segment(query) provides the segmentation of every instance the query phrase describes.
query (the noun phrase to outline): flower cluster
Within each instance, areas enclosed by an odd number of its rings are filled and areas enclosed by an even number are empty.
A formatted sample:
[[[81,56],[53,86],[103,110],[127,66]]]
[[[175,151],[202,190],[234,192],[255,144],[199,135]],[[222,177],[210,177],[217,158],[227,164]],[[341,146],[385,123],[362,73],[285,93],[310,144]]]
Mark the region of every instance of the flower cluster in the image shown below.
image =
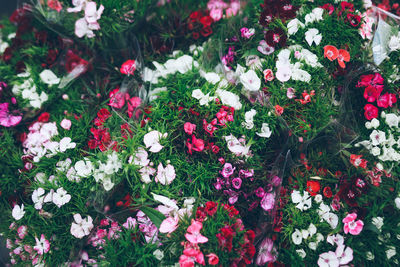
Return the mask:
[[[99,9],[97,9],[97,3],[93,1],[81,0],[71,2],[75,6],[66,10],[71,13],[71,12],[75,13],[79,12],[84,11],[84,17],[79,19],[75,23],[75,35],[80,38],[86,36],[89,38],[95,37],[94,30],[99,30],[100,26],[97,20],[99,20],[104,10],[104,6],[100,5]]]

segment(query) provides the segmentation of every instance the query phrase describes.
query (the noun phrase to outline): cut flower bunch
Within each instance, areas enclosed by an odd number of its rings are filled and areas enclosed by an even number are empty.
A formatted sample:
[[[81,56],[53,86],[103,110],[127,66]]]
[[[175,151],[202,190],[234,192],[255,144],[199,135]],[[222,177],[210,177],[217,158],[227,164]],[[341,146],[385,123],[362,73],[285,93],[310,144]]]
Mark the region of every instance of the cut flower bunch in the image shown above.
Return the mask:
[[[158,0],[129,1],[95,0],[35,0],[22,5],[0,24],[0,232],[8,252],[7,265],[24,266],[372,266],[379,264],[394,266],[399,264],[400,230],[400,135],[399,88],[400,24],[399,6],[391,1],[350,0],[346,1],[328,0],[302,1],[298,0],[206,0],[202,1]]]

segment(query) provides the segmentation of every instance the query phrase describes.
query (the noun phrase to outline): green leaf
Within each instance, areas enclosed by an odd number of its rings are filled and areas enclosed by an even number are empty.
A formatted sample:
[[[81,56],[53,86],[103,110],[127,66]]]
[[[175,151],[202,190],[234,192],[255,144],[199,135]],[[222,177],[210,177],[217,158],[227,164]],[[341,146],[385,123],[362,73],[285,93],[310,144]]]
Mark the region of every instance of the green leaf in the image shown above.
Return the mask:
[[[155,224],[157,228],[159,228],[162,222],[166,217],[160,212],[152,208],[151,208],[144,206],[139,209],[148,216],[151,221]]]

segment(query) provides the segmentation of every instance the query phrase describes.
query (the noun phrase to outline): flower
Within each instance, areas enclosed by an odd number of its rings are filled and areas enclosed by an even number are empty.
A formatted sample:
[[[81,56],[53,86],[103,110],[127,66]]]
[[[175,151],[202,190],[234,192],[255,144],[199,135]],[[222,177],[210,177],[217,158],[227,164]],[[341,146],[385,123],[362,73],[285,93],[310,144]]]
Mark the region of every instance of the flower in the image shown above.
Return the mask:
[[[5,102],[7,103],[0,103],[0,125],[6,127],[12,127],[20,123],[22,119],[22,116],[15,116],[10,114],[9,111],[9,103]]]
[[[160,224],[159,231],[162,233],[171,233],[175,231],[177,229],[178,225],[178,216],[173,216],[175,217],[169,217],[162,221],[161,226]]]
[[[265,266],[266,263],[276,261],[277,257],[276,252],[276,248],[274,247],[273,240],[267,237],[260,243],[259,250],[256,260],[256,264],[259,266]]]
[[[126,221],[122,226],[127,229],[135,229],[137,222],[135,218],[129,217],[128,217]]]
[[[272,132],[269,127],[269,124],[267,123],[262,123],[261,132],[256,132],[257,135],[264,138],[269,138],[271,136]]]
[[[265,193],[263,197],[260,202],[261,207],[266,211],[269,211],[273,209],[275,204],[275,193]]]
[[[19,227],[18,228],[17,230],[18,236],[20,239],[24,239],[28,231],[28,227],[24,225],[23,225]]]
[[[303,196],[301,196],[300,192],[296,190],[293,190],[292,194],[291,192],[291,198],[293,203],[297,204],[296,207],[297,208],[303,211],[304,210],[306,210],[310,208],[312,204],[311,199],[309,193],[305,191],[303,192]]]
[[[357,220],[356,222],[357,214],[355,213],[350,213],[352,214],[348,214],[342,221],[344,224],[344,231],[347,235],[349,233],[353,235],[358,235],[362,231],[364,224],[361,220]]]
[[[318,46],[320,43],[322,39],[322,35],[320,34],[319,33],[318,29],[314,28],[310,28],[305,34],[305,38],[307,42],[309,45],[310,46],[314,43]]]
[[[70,201],[71,199],[71,195],[70,195],[61,187],[62,188],[58,188],[56,192],[53,195],[52,199],[53,203],[59,207],[59,208]]]
[[[356,27],[358,27],[361,21],[361,16],[349,13],[348,13],[346,17],[348,21],[351,25],[351,26]]]
[[[211,93],[207,93],[205,96],[200,89],[196,89],[192,91],[192,97],[193,97],[199,100],[199,104],[208,106],[209,102],[213,101],[217,97],[210,97],[209,94]]]
[[[121,66],[120,71],[122,74],[131,75],[133,75],[135,70],[136,70],[136,65],[135,60],[131,59],[133,60],[128,60],[124,62]]]
[[[200,152],[204,150],[205,145],[203,140],[202,139],[198,139],[194,136],[196,135],[192,135],[192,140],[188,139],[187,140],[186,144],[188,148],[188,152],[191,156],[192,152],[192,150]],[[192,143],[189,142],[191,141]]]
[[[368,160],[367,162],[365,159],[362,159],[362,155],[358,155],[352,154],[350,156],[350,163],[356,167],[360,167],[364,169],[366,169]]]
[[[68,149],[72,149],[76,147],[76,143],[72,142],[70,141],[72,141],[70,137],[65,137],[61,139],[59,143],[59,148],[60,152],[64,152]]]
[[[154,130],[144,135],[144,143],[147,149],[148,147],[150,152],[157,153],[164,147],[159,143],[161,138],[165,138],[169,135],[166,133],[163,134],[155,130]]]
[[[328,251],[330,252],[323,253],[319,255],[318,264],[318,266],[323,267],[339,267],[339,260],[335,252],[332,251]]]
[[[292,234],[292,240],[294,244],[299,245],[302,243],[303,236],[300,230],[296,229],[295,230]]]
[[[71,126],[72,125],[71,120],[67,119],[63,119],[60,123],[60,125],[63,129],[68,130],[70,130]]]
[[[48,69],[44,69],[39,75],[42,81],[46,84],[51,85],[58,84],[60,83],[60,79],[50,70]]]
[[[331,61],[336,60],[339,54],[339,50],[334,46],[330,45],[326,45],[324,48],[324,57],[328,58]]]
[[[47,4],[49,8],[58,11],[56,12],[60,12],[62,9],[62,4],[57,0],[47,0]]]
[[[251,92],[258,91],[261,85],[261,81],[258,76],[254,70],[250,70],[240,75],[240,81],[243,85],[244,89],[245,89]]]
[[[85,160],[81,160],[75,163],[74,168],[76,171],[77,175],[83,177],[87,177],[92,174],[93,168],[92,162],[85,158]]]
[[[251,28],[252,29],[249,29],[245,27],[244,27],[240,29],[241,35],[243,38],[250,39],[252,35],[253,36],[255,33],[255,29]]]
[[[343,49],[339,49],[339,54],[337,58],[339,65],[341,68],[345,68],[345,63],[343,62],[349,62],[350,60],[350,56],[349,52]]]
[[[174,179],[175,179],[176,175],[174,167],[170,164],[167,164],[165,168],[163,167],[162,163],[159,163],[158,168],[157,176],[155,178],[156,182],[159,182],[163,185],[167,185],[171,184]]]
[[[70,230],[71,234],[75,237],[80,239],[84,237],[85,236],[89,235],[90,232],[93,228],[94,227],[92,222],[94,221],[92,219],[89,215],[86,219],[82,219],[81,215],[79,214],[75,214],[73,215],[75,223],[74,221],[72,224]]]
[[[310,194],[312,196],[316,196],[320,190],[321,187],[319,182],[317,181],[307,181],[307,190]]]
[[[273,46],[269,46],[265,40],[261,40],[259,43],[259,47],[258,45],[257,50],[261,53],[265,55],[269,55],[273,53],[275,50]]]
[[[364,111],[364,115],[367,120],[371,120],[371,119],[379,117],[378,116],[378,108],[371,104],[366,104],[364,107],[365,113]]]
[[[228,163],[225,163],[223,167],[223,170],[219,173],[225,178],[229,178],[233,173],[236,168],[232,168],[232,164]]]
[[[240,97],[237,95],[233,93],[226,90],[218,89],[217,89],[215,93],[220,99],[223,104],[234,108],[234,110],[240,110],[242,106],[242,105],[240,102]]]
[[[268,45],[273,47],[278,46],[283,47],[286,45],[287,37],[284,31],[280,28],[275,28],[272,30],[268,30],[265,35],[265,39]]]
[[[297,33],[298,29],[300,28],[304,28],[305,26],[301,21],[296,18],[292,20],[287,24],[288,32],[288,34],[289,36],[294,34]]]
[[[263,72],[265,81],[267,82],[268,81],[272,81],[274,79],[274,75],[272,70],[270,69],[265,69]]]
[[[39,255],[43,255],[45,253],[49,252],[50,248],[50,242],[45,238],[44,234],[42,234],[40,240],[36,237],[35,236],[36,244],[34,247],[34,251],[35,249]]]
[[[219,261],[219,259],[217,255],[213,253],[209,253],[211,254],[207,254],[206,257],[208,257],[208,264],[211,265],[218,265]]]
[[[238,177],[231,180],[233,181],[231,182],[233,187],[238,190],[240,189],[242,182],[242,180]]]
[[[43,188],[39,188],[35,190],[34,190],[32,194],[32,200],[34,204],[35,209],[39,210],[41,209],[44,202],[44,194],[45,192]]]
[[[376,87],[369,85],[371,86],[366,87],[364,91],[364,98],[369,102],[375,102],[375,101],[379,96],[381,93],[382,89],[378,90],[380,89]]]
[[[381,231],[382,226],[384,225],[383,220],[383,218],[381,217],[375,217],[373,218],[372,219],[372,224],[375,225],[378,230]]]
[[[23,217],[25,213],[24,208],[24,204],[21,204],[21,206],[17,205],[14,206],[12,211],[12,215],[15,220],[19,220]]]
[[[194,244],[203,243],[204,243],[208,242],[208,238],[200,234],[200,230],[201,230],[203,226],[201,222],[192,219],[192,222],[190,226],[188,227],[187,232],[185,235],[185,238],[190,242]]]
[[[378,107],[388,108],[393,106],[393,104],[397,102],[397,98],[395,94],[387,93],[383,94],[385,95],[380,95],[377,99],[377,103]]]

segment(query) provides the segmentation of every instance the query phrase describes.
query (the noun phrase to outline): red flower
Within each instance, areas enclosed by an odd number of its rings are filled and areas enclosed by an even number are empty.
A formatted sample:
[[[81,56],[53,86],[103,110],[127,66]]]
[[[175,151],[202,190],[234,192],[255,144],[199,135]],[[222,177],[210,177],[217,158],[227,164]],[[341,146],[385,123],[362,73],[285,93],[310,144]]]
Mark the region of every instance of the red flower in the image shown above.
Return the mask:
[[[133,136],[133,132],[130,127],[128,123],[125,123],[121,125],[121,134],[122,138],[127,139],[128,139],[128,133],[130,138]]]
[[[204,118],[203,121],[203,127],[206,132],[211,136],[213,135],[214,131],[218,129],[218,128],[214,126],[217,124],[217,118],[213,119],[209,124]]]
[[[278,105],[275,105],[275,108],[274,106],[276,114],[280,116],[281,115],[283,114],[284,110],[284,108]]]
[[[211,26],[212,22],[213,24],[213,19],[209,16],[204,16],[200,19],[200,23],[203,24],[204,28],[206,27]]]
[[[125,92],[120,92],[118,87],[109,93],[110,100],[109,102],[109,106],[119,109],[123,107],[125,104],[125,100],[128,100],[129,98],[129,94]]]
[[[334,6],[331,4],[327,3],[325,4],[321,7],[321,8],[325,9],[328,13],[330,16],[334,11]]]
[[[369,102],[375,102],[375,101],[379,96],[381,92],[381,90],[379,90],[376,88],[372,86],[369,86],[365,88],[364,93],[364,98]]]
[[[350,156],[350,163],[356,167],[360,167],[364,169],[368,168],[367,167],[367,163],[368,161],[364,159],[362,159],[362,155],[358,155],[352,154]]]
[[[385,94],[378,97],[377,102],[378,107],[389,108],[387,107],[392,107],[395,102],[396,104],[397,100],[396,95],[394,94],[385,93]]]
[[[197,40],[200,36],[198,32],[193,32],[192,35],[193,39]]]
[[[26,13],[24,8],[18,8],[20,9],[16,9],[12,14],[9,19],[10,22],[16,25],[17,24],[19,23],[22,18],[23,17],[24,17]]]
[[[187,140],[186,144],[188,148],[188,152],[191,156],[192,154],[192,150],[200,152],[204,150],[205,145],[203,140],[201,139],[197,139],[193,134],[192,137],[192,143],[190,143],[190,139],[187,139]]]
[[[211,254],[207,254],[206,257],[208,257],[208,264],[211,265],[217,265],[219,263],[219,259],[217,255],[213,253],[209,253]]]
[[[361,17],[359,15],[349,14],[351,13],[347,14],[347,19],[352,26],[354,27],[358,27],[361,21]]]
[[[56,12],[60,12],[62,10],[62,6],[60,2],[57,0],[48,0],[47,3],[47,4],[49,8],[58,11]]]
[[[217,233],[216,236],[218,238],[218,242],[220,247],[225,248],[230,252],[232,251],[233,245],[232,246],[233,236],[236,234],[230,226],[226,226],[220,229],[220,231],[222,233]]]
[[[59,52],[55,49],[56,50],[49,50],[46,58],[46,62],[48,65],[52,65],[56,60],[58,53]]]
[[[76,67],[81,66],[83,67],[82,73],[86,71],[89,65],[89,62],[81,58],[77,55],[71,50],[68,50],[66,57],[67,57],[65,65],[65,67],[68,73],[71,73]]]
[[[128,108],[128,114],[129,118],[131,118],[133,114],[133,111],[140,106],[141,102],[141,98],[139,97],[133,97],[127,100]],[[138,116],[138,114],[135,115]]]
[[[350,60],[350,53],[347,51],[343,49],[339,49],[339,54],[337,58],[339,65],[341,68],[345,68],[345,63],[343,62],[349,62]]]
[[[121,66],[120,71],[122,74],[130,75],[133,75],[136,68],[135,60],[131,59],[133,60],[129,60],[125,61]]]
[[[367,104],[367,106],[366,104],[364,108],[365,112],[364,115],[367,120],[372,120],[373,118],[377,118],[378,116],[378,108],[373,105],[369,104]]]
[[[340,7],[341,5],[341,11],[345,11],[354,12],[354,5],[351,3],[344,1],[345,2],[341,2]]]
[[[207,216],[206,209],[205,207],[198,207],[196,213],[196,221],[198,221],[203,222]]]
[[[328,186],[327,186],[323,189],[323,193],[325,197],[330,198],[332,197],[332,191],[330,187]]]
[[[309,195],[314,196],[318,194],[320,190],[321,187],[319,182],[317,181],[307,181],[307,191],[311,194]]]
[[[261,14],[259,20],[259,22],[262,26],[266,27],[275,19],[272,10],[268,7],[266,7]]]
[[[202,18],[203,15],[202,15],[201,11],[195,11],[191,13],[190,16],[189,16],[192,22],[198,21],[201,17]]]
[[[217,212],[218,204],[218,203],[212,201],[208,201],[206,204],[205,209],[206,213],[210,216],[212,216]]]
[[[50,115],[48,112],[46,112],[42,113],[38,118],[38,121],[41,122],[43,122],[44,123],[49,121]]]
[[[207,26],[208,27],[204,27],[200,32],[203,37],[207,37],[212,34],[213,31],[212,31],[211,27]]]
[[[270,30],[266,32],[265,36],[265,40],[269,46],[275,47],[278,46],[283,47],[286,45],[287,37],[284,31],[280,28],[275,28],[272,30]]]

